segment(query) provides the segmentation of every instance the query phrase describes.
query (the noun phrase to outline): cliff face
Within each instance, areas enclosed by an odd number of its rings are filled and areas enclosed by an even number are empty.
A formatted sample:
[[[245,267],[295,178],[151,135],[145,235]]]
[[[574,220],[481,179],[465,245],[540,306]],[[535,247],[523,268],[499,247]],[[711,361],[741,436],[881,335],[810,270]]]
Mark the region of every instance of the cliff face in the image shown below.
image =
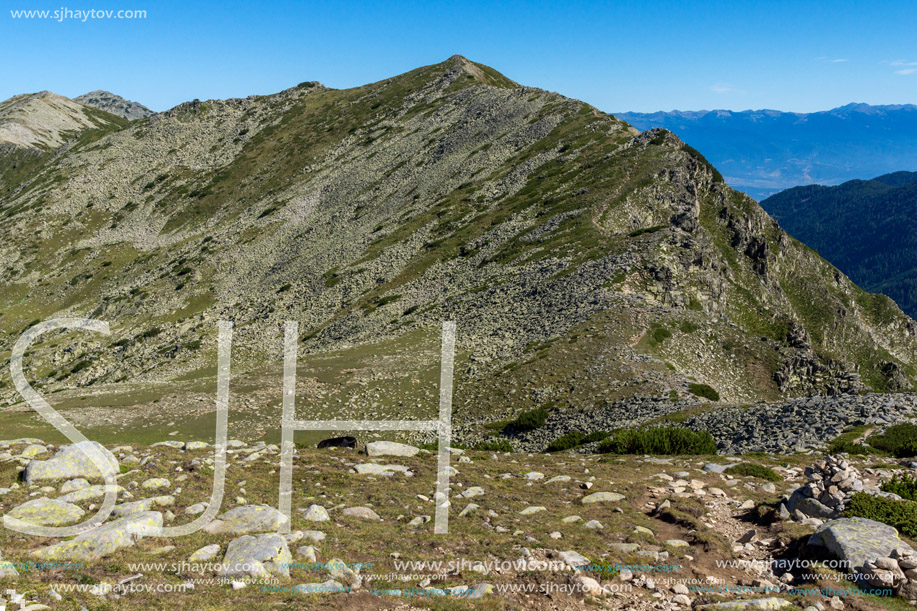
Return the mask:
[[[0,204],[0,354],[7,356],[16,336],[33,321],[57,316],[89,316],[113,322],[112,337],[57,337],[35,347],[29,370],[48,390],[78,384],[102,388],[205,378],[213,368],[216,319],[236,321],[235,372],[253,372],[281,354],[281,322],[296,319],[302,331],[303,375],[316,383],[315,408],[411,412],[431,396],[418,390],[438,364],[434,338],[440,320],[458,321],[457,414],[497,415],[545,404],[586,409],[632,395],[690,396],[692,385],[707,384],[725,401],[742,402],[792,395],[910,387],[914,377],[915,324],[887,298],[865,293],[811,250],[788,236],[753,200],[729,188],[702,155],[665,130],[642,132],[581,102],[516,84],[490,68],[459,57],[353,90],[332,90],[310,82],[272,96],[188,103],[131,124],[86,126],[50,152],[36,153],[24,162],[11,151],[2,161]],[[334,384],[349,385],[350,400],[335,395]],[[9,384],[0,393],[14,400]]]

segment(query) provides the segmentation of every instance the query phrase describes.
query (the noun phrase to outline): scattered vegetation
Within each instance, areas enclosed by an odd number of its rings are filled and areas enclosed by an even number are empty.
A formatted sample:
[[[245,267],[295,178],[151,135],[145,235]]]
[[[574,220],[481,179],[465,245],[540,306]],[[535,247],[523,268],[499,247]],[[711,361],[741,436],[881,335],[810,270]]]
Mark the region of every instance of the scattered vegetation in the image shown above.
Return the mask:
[[[513,448],[509,441],[505,439],[496,439],[478,443],[474,448],[476,450],[483,451],[502,452],[507,453],[513,451]]]
[[[783,481],[782,477],[770,468],[753,463],[739,463],[728,468],[723,472],[735,476],[743,476],[754,477],[774,482]]]
[[[598,446],[599,453],[627,454],[697,455],[716,454],[717,448],[713,437],[706,431],[696,432],[690,429],[682,427],[650,427],[652,428],[620,430],[613,433]]]

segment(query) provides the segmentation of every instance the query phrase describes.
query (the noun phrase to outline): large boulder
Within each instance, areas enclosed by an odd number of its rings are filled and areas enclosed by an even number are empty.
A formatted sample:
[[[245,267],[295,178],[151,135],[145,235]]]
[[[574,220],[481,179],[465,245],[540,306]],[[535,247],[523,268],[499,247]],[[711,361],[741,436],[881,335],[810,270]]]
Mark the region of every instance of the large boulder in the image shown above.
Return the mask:
[[[247,576],[259,578],[271,576],[289,577],[289,565],[293,560],[284,537],[278,534],[264,534],[255,536],[245,535],[230,542],[226,552],[219,572],[220,576]]]
[[[43,526],[61,526],[76,523],[84,516],[85,512],[78,506],[61,500],[51,499],[42,497],[28,501],[12,509],[5,517],[14,518],[31,524]]]
[[[234,534],[277,531],[281,527],[289,522],[289,518],[275,508],[265,505],[247,505],[231,509],[215,520],[204,527],[204,531],[214,534],[221,534],[225,533]]]
[[[162,530],[163,516],[158,512],[146,512],[125,517],[78,536],[73,539],[33,551],[32,555],[42,560],[69,561],[96,561],[123,548],[131,547],[141,538],[158,534]]]
[[[62,447],[52,458],[45,460],[33,460],[28,463],[23,473],[24,482],[31,484],[39,481],[78,478],[103,478],[108,473],[102,473],[97,466],[93,457],[100,457],[104,465],[109,465],[111,474],[117,474],[119,470],[119,463],[113,454],[98,442],[90,441],[85,441]]]
[[[118,485],[106,485],[94,485],[86,487],[70,492],[59,497],[59,500],[70,503],[75,503],[93,499],[99,499],[104,497],[107,490],[111,490],[116,493],[121,493],[125,489]]]
[[[807,546],[818,552],[826,551],[835,558],[848,562],[847,567],[850,572],[862,573],[862,569],[867,562],[882,558],[888,558],[895,549],[914,550],[900,539],[897,531],[894,527],[864,518],[856,517],[832,520],[819,526],[807,542]]]
[[[176,500],[172,495],[150,497],[145,499],[117,505],[113,508],[113,516],[120,517],[142,513],[152,510],[153,506],[163,507],[172,506]]]
[[[410,457],[415,455],[419,452],[419,448],[410,445],[387,441],[370,442],[366,446],[366,453],[370,456],[391,456]]]

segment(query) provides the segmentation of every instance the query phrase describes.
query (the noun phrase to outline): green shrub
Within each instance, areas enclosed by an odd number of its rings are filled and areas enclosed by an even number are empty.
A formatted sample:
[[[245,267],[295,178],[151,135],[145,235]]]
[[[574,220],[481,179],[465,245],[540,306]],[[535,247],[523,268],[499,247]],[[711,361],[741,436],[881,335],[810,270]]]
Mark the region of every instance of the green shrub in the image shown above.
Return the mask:
[[[693,333],[699,329],[699,325],[689,320],[683,320],[679,325],[679,329],[684,333],[688,334]]]
[[[557,438],[548,445],[545,451],[548,452],[557,452],[571,449],[582,444],[585,435],[579,431],[571,431]]]
[[[547,407],[539,407],[537,409],[522,413],[515,419],[509,422],[504,429],[504,433],[509,434],[516,434],[526,432],[540,428],[545,424],[549,413]]]
[[[904,442],[895,449],[895,456],[898,458],[908,458],[917,456],[917,438]]]
[[[597,451],[601,453],[628,454],[698,455],[716,454],[716,444],[712,436],[706,431],[696,432],[690,429],[682,427],[650,427],[652,428],[622,430],[616,431],[598,445]]]
[[[827,454],[842,454],[844,453],[854,455],[864,456],[878,453],[876,450],[867,445],[854,443],[850,441],[837,439],[830,444],[827,449]]]
[[[771,469],[754,463],[739,463],[728,468],[723,472],[736,476],[746,476],[755,477],[769,481],[778,482],[784,480],[781,476]]]
[[[672,332],[659,323],[652,323],[647,332],[647,340],[651,347],[656,347],[672,336]]]
[[[917,479],[907,474],[896,474],[892,479],[884,482],[881,486],[881,490],[898,495],[905,499],[913,501],[917,501]]]
[[[481,442],[474,446],[475,450],[483,451],[502,452],[507,453],[513,451],[513,448],[509,441],[505,439],[496,439],[489,441]]]
[[[844,513],[848,517],[861,517],[884,523],[894,527],[905,537],[913,538],[917,537],[917,502],[905,500],[892,500],[863,493],[855,493]]]
[[[697,396],[708,399],[712,401],[719,401],[720,397],[719,393],[709,385],[700,383],[691,383],[689,386],[689,392]]]
[[[906,457],[906,453],[910,451],[914,447],[912,442],[917,441],[917,425],[910,423],[904,423],[890,426],[882,435],[867,437],[867,443],[877,449],[890,454],[902,457]]]
[[[609,436],[609,432],[597,431],[587,434],[577,431],[571,431],[557,438],[548,445],[545,452],[557,452],[571,449],[581,445],[601,441]]]

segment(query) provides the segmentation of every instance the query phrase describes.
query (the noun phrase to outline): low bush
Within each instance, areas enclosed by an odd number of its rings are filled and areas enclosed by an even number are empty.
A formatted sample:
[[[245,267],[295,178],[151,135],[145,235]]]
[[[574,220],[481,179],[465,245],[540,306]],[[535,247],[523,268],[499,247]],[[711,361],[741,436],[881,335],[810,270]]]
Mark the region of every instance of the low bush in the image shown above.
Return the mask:
[[[586,444],[602,440],[608,437],[609,433],[601,431],[597,431],[587,434],[577,431],[571,431],[554,440],[546,448],[545,452],[557,452],[571,449]]]
[[[892,479],[884,482],[881,486],[881,490],[898,495],[905,499],[913,501],[917,501],[917,479],[907,474],[895,474]]]
[[[713,437],[706,431],[697,432],[683,427],[650,427],[652,428],[620,430],[613,432],[610,436],[599,444],[597,451],[601,453],[626,454],[698,455],[716,454],[717,448]]]
[[[724,473],[736,476],[745,476],[754,477],[774,482],[778,482],[784,480],[781,476],[771,469],[754,463],[740,463],[727,468]]]
[[[877,449],[899,457],[906,457],[907,453],[914,449],[914,442],[917,441],[917,425],[910,423],[902,423],[887,428],[883,434],[874,436],[867,437],[867,443]]]
[[[712,401],[719,401],[720,397],[719,393],[709,385],[701,383],[691,383],[689,386],[689,392],[697,396],[708,399]]]
[[[844,513],[848,517],[861,517],[884,523],[894,527],[905,537],[913,538],[917,537],[917,502],[906,500],[892,500],[863,493],[855,493]]]
[[[504,433],[509,434],[515,434],[522,433],[541,428],[546,422],[549,413],[547,407],[540,407],[538,408],[521,414],[505,426]]]
[[[474,446],[474,450],[497,452],[512,452],[513,448],[509,441],[504,439],[496,439],[489,441],[481,442]]]

